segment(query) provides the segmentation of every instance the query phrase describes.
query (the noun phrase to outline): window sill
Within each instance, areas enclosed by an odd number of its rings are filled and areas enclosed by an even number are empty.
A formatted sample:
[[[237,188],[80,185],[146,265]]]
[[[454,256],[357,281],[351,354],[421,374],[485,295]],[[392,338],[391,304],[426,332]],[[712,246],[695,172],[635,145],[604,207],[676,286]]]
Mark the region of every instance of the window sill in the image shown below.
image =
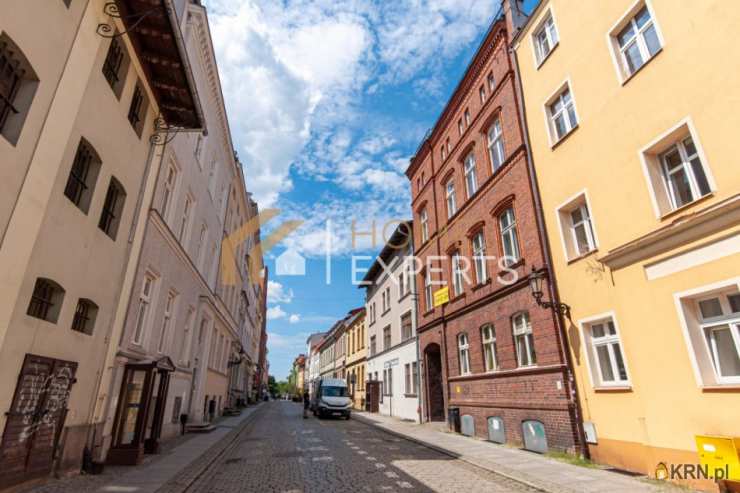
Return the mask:
[[[381,313],[381,317],[382,317],[389,313],[392,310],[389,308],[387,309]]]
[[[406,393],[405,392],[404,397],[409,398],[417,398],[418,396],[417,394],[413,393]]]
[[[731,392],[733,393],[740,392],[740,382],[736,383],[720,383],[701,387],[702,392],[712,393],[713,392],[719,393],[724,392]]]
[[[598,248],[594,248],[594,249],[567,260],[567,265],[568,265],[572,264],[598,253]]]
[[[464,299],[466,296],[466,294],[463,290],[463,292],[449,299],[449,303],[451,304],[455,302]]]
[[[647,60],[636,70],[621,80],[621,85],[624,86],[642,70],[646,66],[660,54],[663,50],[662,46],[656,53]],[[618,63],[620,64],[619,69],[621,75],[624,68],[619,61]],[[620,54],[617,54],[618,59]]]
[[[631,385],[619,385],[607,386],[602,385],[602,386],[594,386],[594,392],[601,393],[623,393],[632,392],[633,390]]]
[[[541,60],[537,61],[536,62],[536,70],[539,70],[541,67],[549,58],[559,45],[559,39],[555,44],[550,50]],[[536,51],[536,46],[535,49]]]
[[[673,218],[679,215],[694,206],[705,202],[710,199],[714,197],[714,191],[710,191],[709,193],[701,197],[678,208],[665,213],[659,217],[661,221]]]
[[[551,143],[551,150],[555,150],[558,146],[565,141],[579,128],[579,124],[576,124],[575,126],[570,129],[567,133],[557,140]]]
[[[489,276],[483,283],[479,283],[475,285],[471,288],[474,291],[476,291],[482,288],[491,284],[492,280]]]
[[[434,309],[432,309],[427,311],[422,314],[425,317],[430,316],[434,313]]]
[[[410,296],[411,292],[410,290],[406,292],[405,292],[402,296],[398,298],[398,302],[400,302],[402,301],[409,296]]]

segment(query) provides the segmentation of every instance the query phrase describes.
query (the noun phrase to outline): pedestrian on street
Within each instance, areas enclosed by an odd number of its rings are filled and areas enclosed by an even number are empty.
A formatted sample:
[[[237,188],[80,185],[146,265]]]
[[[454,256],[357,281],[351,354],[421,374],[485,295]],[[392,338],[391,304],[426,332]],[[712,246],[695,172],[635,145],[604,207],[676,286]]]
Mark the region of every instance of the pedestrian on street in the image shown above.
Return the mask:
[[[303,397],[303,418],[306,419],[308,418],[309,400],[309,394],[307,390],[304,390]]]

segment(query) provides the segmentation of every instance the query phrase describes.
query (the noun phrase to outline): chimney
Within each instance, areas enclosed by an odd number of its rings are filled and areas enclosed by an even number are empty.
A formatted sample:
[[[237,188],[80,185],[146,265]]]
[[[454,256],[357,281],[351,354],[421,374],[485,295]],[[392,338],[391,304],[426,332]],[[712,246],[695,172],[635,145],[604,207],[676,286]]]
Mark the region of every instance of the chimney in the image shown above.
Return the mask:
[[[502,0],[502,9],[505,17],[509,39],[512,39],[519,31],[525,23],[528,17],[524,14],[523,0]]]

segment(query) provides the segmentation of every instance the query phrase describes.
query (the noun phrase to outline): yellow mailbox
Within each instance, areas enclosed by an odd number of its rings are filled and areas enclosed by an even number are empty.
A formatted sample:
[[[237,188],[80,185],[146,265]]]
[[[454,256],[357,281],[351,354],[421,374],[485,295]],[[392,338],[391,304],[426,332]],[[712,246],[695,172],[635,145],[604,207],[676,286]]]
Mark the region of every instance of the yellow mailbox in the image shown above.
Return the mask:
[[[706,466],[710,475],[717,471],[721,470],[726,471],[727,477],[723,478],[714,477],[718,479],[740,480],[740,438],[735,438],[712,436],[697,435],[695,438],[696,443],[701,465]]]

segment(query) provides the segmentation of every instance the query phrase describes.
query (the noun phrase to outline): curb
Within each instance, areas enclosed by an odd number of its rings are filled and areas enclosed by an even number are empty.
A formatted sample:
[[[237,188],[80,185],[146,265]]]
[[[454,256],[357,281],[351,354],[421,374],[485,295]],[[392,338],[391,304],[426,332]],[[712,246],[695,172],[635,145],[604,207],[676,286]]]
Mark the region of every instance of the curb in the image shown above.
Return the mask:
[[[353,413],[353,418],[367,426],[371,426],[387,433],[436,451],[474,466],[485,470],[544,493],[562,493],[562,490],[549,489],[543,486],[510,474],[480,464],[473,460],[449,450],[394,430],[389,429],[379,425],[367,417],[359,415]]]
[[[212,454],[214,455],[202,464],[198,464],[198,472],[190,479],[186,483],[180,484],[176,483],[177,475],[173,478],[160,486],[155,493],[169,493],[173,491],[178,491],[182,493],[189,491],[195,484],[207,475],[212,466],[221,460],[227,453],[231,451],[239,438],[256,418],[264,406],[258,405],[238,426],[202,454],[200,457],[196,458],[183,468],[181,472],[193,467],[200,458]]]

